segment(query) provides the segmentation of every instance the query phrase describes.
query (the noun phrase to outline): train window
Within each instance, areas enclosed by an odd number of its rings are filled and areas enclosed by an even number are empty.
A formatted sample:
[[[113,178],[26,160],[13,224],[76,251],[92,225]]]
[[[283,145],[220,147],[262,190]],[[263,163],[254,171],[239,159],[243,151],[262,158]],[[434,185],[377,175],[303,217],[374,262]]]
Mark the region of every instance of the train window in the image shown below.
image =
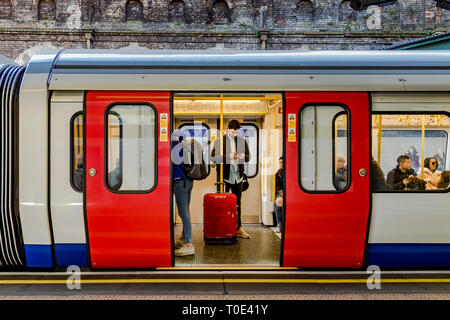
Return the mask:
[[[241,128],[239,131],[239,135],[245,138],[249,147],[250,161],[245,164],[245,169],[244,173],[246,174],[248,178],[252,178],[256,177],[258,173],[259,152],[259,132],[258,127],[254,124],[241,124]]]
[[[107,139],[107,158],[106,162],[107,166],[106,170],[107,174],[105,178],[108,188],[113,192],[123,192],[127,193],[140,192],[148,192],[152,190],[156,183],[156,113],[153,107],[149,105],[135,104],[122,104],[110,107],[107,111],[108,124],[106,133]]]
[[[333,185],[336,190],[342,190],[346,188],[348,179],[346,158],[348,158],[347,153],[348,140],[347,123],[347,115],[345,111],[343,111],[336,114],[333,120],[333,131],[332,129],[333,137],[332,141],[333,143],[333,166]]]
[[[450,117],[444,114],[405,114],[384,113],[372,115],[372,148],[373,161],[372,190],[379,192],[405,192],[418,191],[423,192],[448,191],[449,186],[450,160],[447,156],[448,150],[448,140],[450,128]]]
[[[299,114],[299,122],[300,142],[299,146],[300,158],[300,186],[307,192],[343,192],[350,186],[350,173],[349,136],[348,127],[349,125],[347,109],[339,105],[308,105],[301,108]]]
[[[209,126],[203,123],[199,122],[193,123],[187,123],[180,125],[179,129],[188,130],[190,137],[194,139],[201,144],[203,150],[203,154],[206,165],[209,164],[209,159],[210,151],[209,153],[210,135],[210,130]],[[208,175],[210,171],[210,166],[208,165],[206,167]]]
[[[123,169],[123,124],[121,116],[117,112],[110,110],[108,114],[108,164],[114,164],[114,168],[112,171],[108,171],[108,184],[111,189],[118,191],[122,185]]]
[[[70,180],[72,188],[76,191],[81,192],[83,191],[83,171],[84,173],[83,164],[83,116],[82,112],[76,112],[72,117],[70,121],[71,134],[71,173]]]

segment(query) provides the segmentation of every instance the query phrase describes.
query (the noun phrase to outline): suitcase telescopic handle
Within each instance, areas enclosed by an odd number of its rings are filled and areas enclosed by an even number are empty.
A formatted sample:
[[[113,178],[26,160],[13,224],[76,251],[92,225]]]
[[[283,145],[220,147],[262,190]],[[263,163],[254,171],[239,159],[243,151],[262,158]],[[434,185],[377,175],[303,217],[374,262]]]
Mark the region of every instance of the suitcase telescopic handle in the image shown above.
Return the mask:
[[[216,186],[225,185],[225,182],[215,182],[215,184]],[[220,190],[219,193],[221,193]]]

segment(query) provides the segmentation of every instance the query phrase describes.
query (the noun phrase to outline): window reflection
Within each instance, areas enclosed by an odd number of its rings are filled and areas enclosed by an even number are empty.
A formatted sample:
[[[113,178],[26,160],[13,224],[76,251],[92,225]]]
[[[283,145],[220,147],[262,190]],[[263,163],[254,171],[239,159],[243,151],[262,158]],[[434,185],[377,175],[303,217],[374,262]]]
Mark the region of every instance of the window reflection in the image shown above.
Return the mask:
[[[446,154],[448,146],[448,132],[450,128],[450,120],[446,115],[433,114],[377,114],[372,117],[372,142],[373,166],[375,170],[372,179],[372,186],[374,191],[423,191],[444,190],[449,187],[448,178],[449,163]]]

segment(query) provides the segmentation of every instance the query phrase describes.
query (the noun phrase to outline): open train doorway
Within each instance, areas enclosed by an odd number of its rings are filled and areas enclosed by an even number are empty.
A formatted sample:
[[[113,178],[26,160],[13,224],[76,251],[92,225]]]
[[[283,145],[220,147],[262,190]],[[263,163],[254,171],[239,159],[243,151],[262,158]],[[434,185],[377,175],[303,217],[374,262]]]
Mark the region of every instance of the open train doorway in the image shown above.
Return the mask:
[[[282,166],[283,144],[283,99],[281,93],[176,93],[172,95],[173,115],[171,144],[177,143],[178,138],[173,138],[182,132],[187,141],[194,140],[201,146],[206,167],[206,176],[200,180],[194,180],[190,194],[189,208],[191,228],[191,234],[184,234],[189,232],[189,228],[183,227],[183,220],[180,216],[178,203],[174,193],[172,211],[176,267],[218,267],[222,266],[243,267],[280,267],[283,211],[282,206],[283,192],[282,187],[281,170],[279,180],[275,176]],[[248,180],[248,189],[242,191],[240,199],[240,217],[236,216],[237,242],[226,244],[205,242],[204,235],[209,227],[205,222],[204,197],[208,194],[235,193],[230,182],[236,182]],[[220,152],[227,152],[223,145],[227,141],[225,137],[229,132],[229,123],[239,123],[237,135],[246,145],[242,153],[248,152],[248,158],[243,167],[243,173],[236,169],[237,176],[233,176],[233,167],[225,168],[225,163],[221,165],[215,160]],[[177,255],[177,248],[184,245],[187,237],[192,239],[194,254]],[[177,170],[172,163],[172,186],[179,177]],[[235,213],[239,216],[239,202]],[[221,137],[223,142],[219,149]]]

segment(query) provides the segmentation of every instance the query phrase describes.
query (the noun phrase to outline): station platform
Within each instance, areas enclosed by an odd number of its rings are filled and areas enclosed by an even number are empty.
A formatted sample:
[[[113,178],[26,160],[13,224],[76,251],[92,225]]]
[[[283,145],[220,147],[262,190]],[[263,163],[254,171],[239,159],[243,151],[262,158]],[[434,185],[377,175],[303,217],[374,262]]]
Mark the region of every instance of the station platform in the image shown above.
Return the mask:
[[[82,272],[79,276],[79,289],[69,289],[67,285],[69,275],[64,272],[24,272],[18,273],[0,272],[0,299],[166,299],[317,299],[450,299],[450,271],[386,271],[381,273],[380,289],[368,289],[367,280],[370,275],[362,271],[305,271],[282,268],[268,268],[264,270],[251,270],[245,269],[223,270],[188,269],[175,267],[148,271]],[[71,278],[70,283],[74,283]]]

